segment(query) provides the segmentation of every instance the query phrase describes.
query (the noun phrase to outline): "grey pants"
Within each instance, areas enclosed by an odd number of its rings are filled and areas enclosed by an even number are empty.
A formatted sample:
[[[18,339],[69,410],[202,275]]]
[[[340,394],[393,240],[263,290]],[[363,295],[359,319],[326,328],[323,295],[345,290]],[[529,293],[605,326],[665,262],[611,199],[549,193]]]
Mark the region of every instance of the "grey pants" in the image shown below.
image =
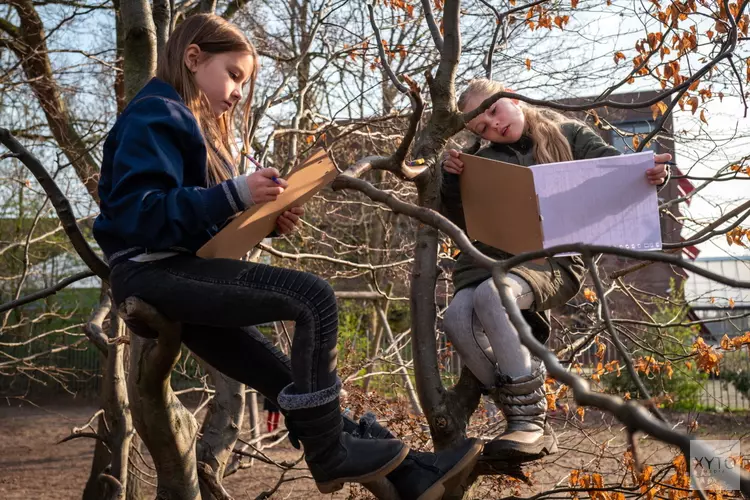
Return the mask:
[[[461,356],[463,361],[475,376],[488,388],[495,386],[496,370],[515,378],[531,373],[531,357],[529,351],[521,344],[518,332],[512,324],[502,303],[497,289],[491,278],[475,287],[461,289],[454,297],[445,313],[443,323],[447,336]],[[510,287],[519,309],[530,309],[535,299],[530,285],[519,276],[509,273],[505,282]]]

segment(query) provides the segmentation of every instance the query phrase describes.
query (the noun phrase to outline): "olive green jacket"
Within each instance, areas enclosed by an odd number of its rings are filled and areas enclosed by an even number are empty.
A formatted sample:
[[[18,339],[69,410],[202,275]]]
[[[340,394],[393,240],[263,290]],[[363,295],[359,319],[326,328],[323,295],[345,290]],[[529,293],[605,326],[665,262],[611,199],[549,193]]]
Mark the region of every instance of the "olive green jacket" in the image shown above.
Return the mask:
[[[513,268],[512,272],[519,275],[529,282],[535,297],[533,310],[523,312],[536,337],[544,343],[550,334],[549,309],[563,305],[578,293],[585,277],[585,271],[582,261],[579,257],[560,257],[548,259],[542,264],[528,262],[520,266]],[[574,123],[564,123],[561,128],[571,147],[575,160],[620,155],[619,151],[606,143],[592,130],[585,125]],[[513,144],[503,144],[493,143],[489,146],[478,151],[477,156],[524,166],[534,165],[531,139],[525,136]],[[465,231],[466,227],[461,199],[459,176],[444,172],[441,190],[442,202],[441,213]],[[475,263],[473,258],[462,252],[458,257],[453,273],[453,284],[456,292],[465,287],[477,285],[491,277],[491,272]],[[504,259],[510,257],[509,253],[480,242],[473,242],[479,251],[494,259]]]

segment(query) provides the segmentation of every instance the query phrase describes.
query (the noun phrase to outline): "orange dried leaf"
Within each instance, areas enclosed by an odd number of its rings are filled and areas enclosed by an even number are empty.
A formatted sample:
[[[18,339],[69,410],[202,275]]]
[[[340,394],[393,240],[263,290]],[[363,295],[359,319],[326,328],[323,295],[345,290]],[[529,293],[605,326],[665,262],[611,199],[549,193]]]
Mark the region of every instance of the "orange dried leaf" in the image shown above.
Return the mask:
[[[581,420],[582,421],[584,420],[585,412],[585,411],[584,407],[578,407],[576,411],[577,414]]]
[[[697,110],[699,104],[698,99],[696,96],[691,96],[693,97],[688,98],[687,102],[691,107],[692,115],[693,113],[694,115]]]
[[[530,70],[531,68],[531,60],[527,58],[525,61],[525,65],[527,70]]]
[[[554,411],[556,408],[556,403],[557,399],[555,394],[553,393],[549,393],[549,392],[545,394],[545,396],[547,403],[548,411]]]
[[[603,358],[606,351],[606,345],[603,343],[597,341],[597,351],[594,355],[601,360]]]
[[[722,349],[726,350],[730,350],[732,345],[729,338],[727,334],[725,334],[722,338],[720,344]]]
[[[701,110],[700,115],[700,120],[706,124],[708,124],[708,123],[705,116],[705,110]]]
[[[577,9],[578,1],[580,0],[571,0],[571,7],[575,9],[576,7]]]
[[[627,58],[626,57],[623,52],[617,51],[614,55],[614,60],[615,64],[618,64],[620,60],[624,60]]]
[[[597,296],[595,292],[589,288],[585,288],[583,293],[586,300],[590,302],[594,302],[597,300]]]
[[[651,106],[653,119],[657,119],[657,116],[662,115],[667,111],[668,107],[664,102],[660,101],[655,104]]]
[[[578,485],[580,475],[581,471],[577,469],[574,469],[570,474],[569,483],[571,487],[574,487]]]

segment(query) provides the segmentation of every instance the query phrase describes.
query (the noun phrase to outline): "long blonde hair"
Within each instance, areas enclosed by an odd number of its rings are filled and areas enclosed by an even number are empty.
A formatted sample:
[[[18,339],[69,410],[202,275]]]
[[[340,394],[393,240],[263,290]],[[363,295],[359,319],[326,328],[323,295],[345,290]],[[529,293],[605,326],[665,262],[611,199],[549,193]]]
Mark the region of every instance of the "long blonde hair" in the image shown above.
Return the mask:
[[[521,102],[520,106],[525,118],[525,126],[524,133],[531,138],[533,145],[532,153],[536,163],[550,163],[573,160],[573,156],[569,142],[561,131],[561,124],[576,121],[552,110],[532,106]],[[505,90],[505,85],[496,81],[483,78],[470,81],[467,88],[460,96],[458,100],[458,108],[464,112],[469,110],[465,109],[469,99],[475,96],[482,96],[489,97],[494,94]]]
[[[215,185],[236,175],[236,165],[239,158],[233,153],[236,149],[233,145],[234,131],[233,122],[235,107],[217,118],[212,110],[207,97],[199,88],[192,73],[184,62],[185,52],[190,44],[195,44],[204,52],[211,54],[230,52],[240,52],[249,53],[253,59],[253,70],[250,76],[248,94],[243,107],[243,116],[241,133],[244,150],[249,150],[248,139],[248,130],[251,113],[252,100],[258,69],[258,57],[254,46],[236,26],[219,16],[211,14],[196,14],[184,20],[175,30],[160,54],[156,76],[174,87],[198,121],[206,143],[208,179],[209,185]]]

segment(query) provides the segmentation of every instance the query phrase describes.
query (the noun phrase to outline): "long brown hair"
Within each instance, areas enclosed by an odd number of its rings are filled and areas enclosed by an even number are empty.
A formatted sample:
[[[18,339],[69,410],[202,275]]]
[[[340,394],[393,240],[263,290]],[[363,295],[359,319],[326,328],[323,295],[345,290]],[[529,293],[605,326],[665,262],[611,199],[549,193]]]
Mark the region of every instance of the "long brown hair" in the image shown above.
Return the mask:
[[[175,30],[160,54],[156,76],[174,87],[197,119],[206,142],[208,175],[209,185],[215,185],[236,175],[236,164],[239,159],[233,152],[237,149],[233,146],[234,131],[233,122],[235,107],[217,118],[212,110],[207,97],[199,88],[192,73],[184,62],[185,53],[190,44],[195,44],[204,52],[211,54],[230,52],[240,52],[249,53],[253,59],[253,69],[249,81],[248,95],[244,103],[241,133],[244,150],[249,150],[248,139],[248,130],[251,113],[252,100],[258,69],[258,57],[254,46],[238,27],[219,16],[211,14],[196,14],[184,20]]]
[[[573,160],[573,157],[570,144],[563,134],[560,126],[565,122],[578,122],[553,110],[532,106],[521,102],[520,106],[525,118],[525,128],[524,133],[531,138],[533,145],[532,152],[536,163],[550,163]],[[475,96],[484,96],[485,99],[494,94],[505,90],[505,86],[499,82],[482,78],[470,81],[467,88],[460,96],[458,102],[458,108],[465,113],[468,100]]]

